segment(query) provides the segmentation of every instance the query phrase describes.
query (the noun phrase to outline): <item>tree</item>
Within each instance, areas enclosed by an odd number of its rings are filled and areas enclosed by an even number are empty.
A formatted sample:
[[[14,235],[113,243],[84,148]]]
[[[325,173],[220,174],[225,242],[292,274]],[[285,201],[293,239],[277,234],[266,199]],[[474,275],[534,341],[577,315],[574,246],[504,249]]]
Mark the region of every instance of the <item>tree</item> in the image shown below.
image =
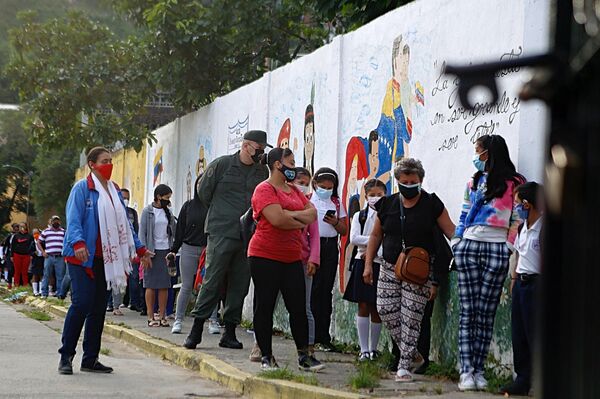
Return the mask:
[[[79,153],[71,149],[60,149],[54,150],[44,149],[39,151],[34,163],[35,174],[33,179],[32,192],[33,202],[35,209],[37,215],[49,216],[52,214],[64,215],[66,204],[75,176],[75,172],[79,165]]]
[[[7,68],[7,74],[18,91],[22,106],[26,114],[25,125],[32,132],[32,140],[46,148],[66,148],[81,150],[96,145],[114,146],[117,141],[139,150],[147,138],[153,139],[151,133],[135,120],[144,112],[144,105],[155,91],[153,86],[146,77],[147,69],[141,64],[145,60],[137,56],[140,45],[135,39],[119,40],[107,27],[89,19],[79,12],[70,12],[66,17],[42,23],[36,22],[34,13],[25,13],[18,16],[23,22],[21,27],[10,30],[10,38],[15,54]]]
[[[209,1],[187,0],[113,0],[116,9],[148,32],[144,39],[149,78],[162,89],[170,93],[173,101],[181,110],[188,111],[211,102],[216,97],[257,79],[274,64],[288,63],[301,52],[309,52],[324,44],[327,32],[318,21],[310,18],[314,14],[309,1],[299,0],[217,0]]]
[[[12,212],[25,212],[27,207],[27,190],[29,182],[27,178],[22,172],[15,168],[4,168],[3,165],[11,165],[22,169],[27,172],[32,171],[33,167],[32,165],[37,152],[37,148],[29,143],[28,136],[21,126],[25,116],[22,113],[13,111],[0,111],[0,227],[10,222]]]
[[[386,13],[403,5],[411,2],[414,0],[313,0],[314,6],[321,19],[327,21],[334,34],[341,34],[356,29]]]

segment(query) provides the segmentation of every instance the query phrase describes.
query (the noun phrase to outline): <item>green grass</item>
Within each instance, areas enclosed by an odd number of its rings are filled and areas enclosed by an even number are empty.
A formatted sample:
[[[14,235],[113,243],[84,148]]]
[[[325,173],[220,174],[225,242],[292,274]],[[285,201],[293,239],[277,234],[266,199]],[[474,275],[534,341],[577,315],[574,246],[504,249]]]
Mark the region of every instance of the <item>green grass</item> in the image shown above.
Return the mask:
[[[51,316],[47,313],[43,311],[34,309],[30,310],[21,310],[19,311],[28,317],[29,317],[35,320],[42,321],[47,321],[51,320]]]
[[[440,364],[431,362],[425,373],[426,375],[457,382],[459,379],[459,373],[455,365],[451,363]]]
[[[131,326],[130,326],[123,322],[120,322],[116,323],[112,321],[107,321],[106,324],[110,325],[119,326],[128,329],[132,329]]]
[[[272,379],[292,381],[304,384],[315,386],[319,385],[318,379],[312,374],[298,374],[293,372],[286,367],[275,370],[264,371],[258,372],[258,377],[268,379]]]
[[[65,300],[60,299],[56,298],[47,298],[46,301],[51,304],[65,307]]]
[[[100,353],[101,354],[105,356],[110,356],[111,352],[111,350],[107,348],[101,348]]]
[[[352,389],[356,390],[363,389],[373,389],[379,386],[379,382],[386,372],[389,360],[387,356],[383,356],[374,362],[368,361],[356,364],[356,372],[349,376],[348,383]]]
[[[487,369],[484,374],[484,375],[488,382],[488,386],[487,391],[491,393],[497,393],[500,388],[510,383],[512,379],[509,375],[505,375],[499,374],[493,371],[494,370]]]
[[[248,320],[242,320],[240,326],[245,329],[251,329],[253,328],[253,324],[252,321]]]

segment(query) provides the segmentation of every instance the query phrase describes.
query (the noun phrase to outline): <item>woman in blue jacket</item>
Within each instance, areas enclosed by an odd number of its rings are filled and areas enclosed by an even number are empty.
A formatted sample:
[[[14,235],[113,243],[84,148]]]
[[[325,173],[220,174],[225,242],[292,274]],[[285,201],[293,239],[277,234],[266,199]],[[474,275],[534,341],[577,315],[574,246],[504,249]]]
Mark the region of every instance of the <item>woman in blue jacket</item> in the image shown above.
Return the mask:
[[[104,373],[111,373],[113,369],[103,365],[98,360],[105,314],[107,289],[120,287],[126,285],[127,274],[131,273],[131,259],[138,255],[144,265],[150,264],[153,253],[145,249],[138,239],[127,217],[124,203],[119,188],[110,179],[112,171],[112,158],[110,152],[102,147],[95,147],[88,153],[87,163],[91,170],[87,178],[79,181],[73,186],[66,206],[67,226],[63,250],[72,284],[72,302],[65,319],[62,337],[62,346],[59,350],[61,357],[58,368],[59,374],[72,374],[72,362],[79,337],[85,322],[81,371]]]

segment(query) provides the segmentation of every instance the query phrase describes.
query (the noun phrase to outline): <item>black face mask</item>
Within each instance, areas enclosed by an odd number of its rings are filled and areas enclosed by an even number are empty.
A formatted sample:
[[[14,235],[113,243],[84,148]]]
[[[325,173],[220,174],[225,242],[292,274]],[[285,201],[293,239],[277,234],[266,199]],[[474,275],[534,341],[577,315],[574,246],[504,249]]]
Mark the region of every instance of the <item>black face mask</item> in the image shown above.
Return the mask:
[[[161,199],[160,201],[161,207],[161,208],[166,209],[171,204],[170,200]]]
[[[421,190],[421,184],[405,185],[401,184],[398,184],[399,190],[401,194],[404,198],[410,199],[414,198],[420,194]]]
[[[60,226],[60,223],[52,223],[52,227],[56,229],[60,228],[61,224]]]
[[[256,151],[255,149],[255,154],[251,156],[252,159],[254,163],[259,163],[264,153],[264,150],[258,149]]]
[[[296,173],[296,168],[292,168],[288,167],[282,163],[282,167],[278,169],[284,176],[286,179],[286,181],[291,182],[295,180],[297,172]]]

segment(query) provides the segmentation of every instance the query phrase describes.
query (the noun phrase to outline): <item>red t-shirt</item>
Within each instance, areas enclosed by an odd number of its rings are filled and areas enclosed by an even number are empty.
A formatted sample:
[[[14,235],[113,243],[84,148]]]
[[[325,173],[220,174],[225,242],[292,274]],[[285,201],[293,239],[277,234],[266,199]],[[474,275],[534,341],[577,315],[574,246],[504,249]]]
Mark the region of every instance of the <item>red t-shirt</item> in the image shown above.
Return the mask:
[[[252,197],[252,207],[254,212],[253,216],[258,222],[256,230],[249,244],[248,252],[248,256],[260,257],[285,263],[293,263],[302,259],[302,230],[284,230],[276,228],[264,217],[262,216],[262,212],[265,207],[272,204],[279,204],[285,210],[296,211],[303,210],[308,200],[295,186],[289,185],[291,192],[287,193],[277,189],[265,180],[257,186]]]

